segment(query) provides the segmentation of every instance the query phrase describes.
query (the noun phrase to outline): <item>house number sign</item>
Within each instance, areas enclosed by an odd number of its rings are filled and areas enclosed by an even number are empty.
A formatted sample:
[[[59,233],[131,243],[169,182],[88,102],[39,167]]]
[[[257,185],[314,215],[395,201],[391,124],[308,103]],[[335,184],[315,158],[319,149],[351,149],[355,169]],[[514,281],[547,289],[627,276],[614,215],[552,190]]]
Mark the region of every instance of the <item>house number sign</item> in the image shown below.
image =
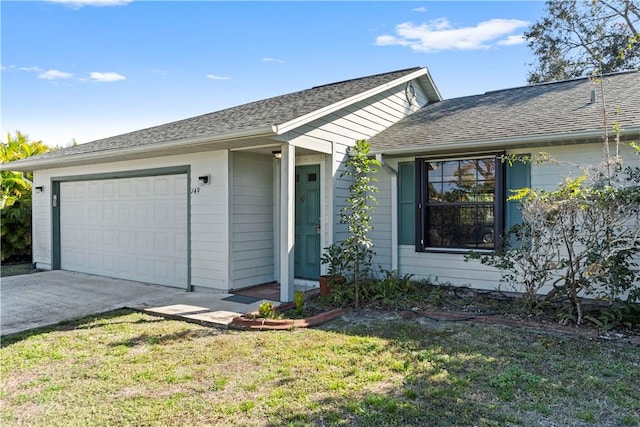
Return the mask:
[[[199,194],[200,190],[200,188],[198,187],[194,187],[196,188],[192,188],[190,192],[192,195]]]

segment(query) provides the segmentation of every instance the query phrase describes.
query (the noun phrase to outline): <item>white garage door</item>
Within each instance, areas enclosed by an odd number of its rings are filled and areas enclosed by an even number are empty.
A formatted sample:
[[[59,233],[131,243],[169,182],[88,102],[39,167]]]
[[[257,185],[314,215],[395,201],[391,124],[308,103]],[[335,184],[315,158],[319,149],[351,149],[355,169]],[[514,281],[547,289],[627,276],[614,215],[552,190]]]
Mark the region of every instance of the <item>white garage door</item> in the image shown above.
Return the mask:
[[[187,175],[169,175],[71,182],[60,182],[60,221],[61,269],[120,278],[181,288],[187,288]]]

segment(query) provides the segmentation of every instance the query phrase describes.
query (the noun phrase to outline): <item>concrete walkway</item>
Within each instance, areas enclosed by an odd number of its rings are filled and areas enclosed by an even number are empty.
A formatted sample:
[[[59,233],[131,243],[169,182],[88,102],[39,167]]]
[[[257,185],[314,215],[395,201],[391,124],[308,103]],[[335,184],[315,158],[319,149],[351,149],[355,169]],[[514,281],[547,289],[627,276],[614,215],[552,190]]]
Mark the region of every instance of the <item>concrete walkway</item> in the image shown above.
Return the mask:
[[[256,310],[264,300],[221,292],[188,292],[178,289],[79,273],[56,270],[16,276],[7,277],[0,279],[0,335],[5,335],[105,312],[125,307],[145,310],[150,313],[207,324],[226,327],[234,317],[244,313]]]

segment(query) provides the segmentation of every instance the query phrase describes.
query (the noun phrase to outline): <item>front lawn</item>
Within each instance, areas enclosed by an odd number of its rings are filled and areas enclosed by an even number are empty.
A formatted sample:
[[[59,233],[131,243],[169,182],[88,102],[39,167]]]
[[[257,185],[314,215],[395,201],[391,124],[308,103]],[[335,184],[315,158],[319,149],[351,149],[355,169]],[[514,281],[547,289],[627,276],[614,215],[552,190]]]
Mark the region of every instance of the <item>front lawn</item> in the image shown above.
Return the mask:
[[[269,425],[454,426],[552,425],[631,426],[640,424],[640,349],[631,345],[468,322],[436,322],[425,319],[402,320],[391,312],[374,316],[351,313],[320,328],[267,332],[224,331],[124,310],[99,317],[3,338],[1,360],[0,424],[4,426],[107,425],[225,425],[260,426]]]

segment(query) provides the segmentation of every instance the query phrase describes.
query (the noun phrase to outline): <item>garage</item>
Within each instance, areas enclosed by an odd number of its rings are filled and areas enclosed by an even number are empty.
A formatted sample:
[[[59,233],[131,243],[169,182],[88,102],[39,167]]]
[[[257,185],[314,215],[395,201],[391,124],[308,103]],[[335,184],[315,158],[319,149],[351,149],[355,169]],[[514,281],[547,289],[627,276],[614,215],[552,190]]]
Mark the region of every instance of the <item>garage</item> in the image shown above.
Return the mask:
[[[141,176],[65,181],[59,183],[59,219],[60,269],[138,281],[186,289],[188,285],[188,197],[187,174],[169,174],[165,175]]]

